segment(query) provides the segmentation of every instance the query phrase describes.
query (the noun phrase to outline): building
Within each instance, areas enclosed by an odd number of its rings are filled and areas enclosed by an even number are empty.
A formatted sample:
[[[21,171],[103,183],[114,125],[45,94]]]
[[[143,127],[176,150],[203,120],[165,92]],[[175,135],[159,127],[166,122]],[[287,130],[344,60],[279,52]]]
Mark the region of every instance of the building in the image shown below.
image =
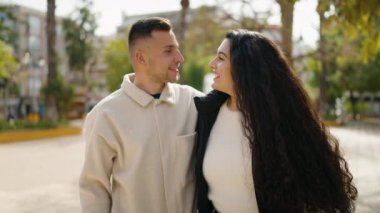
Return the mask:
[[[16,107],[14,100],[10,105],[8,102],[8,107],[13,111],[17,111],[18,117],[22,117],[31,113],[37,113],[41,112],[40,99],[40,91],[47,79],[47,68],[46,64],[47,60],[47,47],[46,24],[46,13],[41,11],[22,6],[10,4],[12,5],[5,5],[17,19],[13,20],[9,19],[3,14],[4,20],[16,33],[16,42],[12,45],[13,47],[14,53],[21,66],[19,71],[13,79],[19,87],[20,96]],[[65,46],[63,30],[62,18],[56,16],[56,45],[58,65],[58,71],[64,76],[68,73],[69,69],[68,63],[68,59],[65,52]]]
[[[117,28],[117,32],[118,34],[125,33],[132,24],[141,19],[149,17],[162,17],[170,20],[170,21],[174,28],[174,32],[176,35],[180,35],[179,34],[178,30],[180,29],[180,12],[182,12],[177,10],[175,11],[167,11],[155,13],[151,13],[139,15],[126,16],[128,15],[123,14],[122,19],[122,24]],[[193,16],[196,11],[196,9],[189,9],[187,20],[188,24],[190,22]]]

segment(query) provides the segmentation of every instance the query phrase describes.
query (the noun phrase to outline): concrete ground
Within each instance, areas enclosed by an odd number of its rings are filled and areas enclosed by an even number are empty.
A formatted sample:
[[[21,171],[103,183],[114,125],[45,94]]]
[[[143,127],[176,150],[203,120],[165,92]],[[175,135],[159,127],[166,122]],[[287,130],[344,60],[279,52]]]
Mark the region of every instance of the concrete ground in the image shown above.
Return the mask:
[[[81,212],[80,208],[78,187],[78,177],[83,163],[84,143],[80,136],[66,137],[33,141],[5,144],[0,144],[0,166],[1,170],[0,181],[0,212],[9,213],[77,213]],[[354,180],[359,191],[359,195],[356,212],[361,213],[372,213],[379,212],[380,208],[380,125],[353,123],[342,128],[332,128],[331,132],[340,139],[345,156],[349,163],[350,168],[354,176]]]
[[[84,143],[79,135],[78,136],[66,137],[8,144],[0,144],[0,166],[1,170],[0,181],[0,212],[11,213],[80,213],[80,209],[78,185],[78,180],[83,161]]]
[[[354,182],[358,189],[359,196],[358,196],[356,212],[361,213],[376,213],[380,212],[380,124],[375,125],[371,124],[355,123],[351,123],[343,128],[332,128],[331,132],[341,141],[341,145],[343,149],[345,158],[348,162],[350,170],[354,177]]]

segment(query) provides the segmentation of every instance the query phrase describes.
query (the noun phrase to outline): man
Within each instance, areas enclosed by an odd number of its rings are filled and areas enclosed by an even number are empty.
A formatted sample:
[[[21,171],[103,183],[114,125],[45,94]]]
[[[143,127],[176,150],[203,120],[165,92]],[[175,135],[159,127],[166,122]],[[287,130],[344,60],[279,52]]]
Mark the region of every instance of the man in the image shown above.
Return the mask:
[[[179,78],[179,67],[184,59],[178,48],[178,43],[172,30],[170,22],[163,18],[155,17],[141,20],[134,24],[129,33],[129,45],[134,74],[129,74],[125,76],[120,89],[111,94],[95,106],[93,110],[87,116],[84,128],[84,136],[86,143],[86,154],[84,166],[80,178],[80,189],[81,203],[83,212],[95,213],[99,212],[128,213],[185,213],[194,211],[194,163],[192,158],[195,132],[195,126],[197,113],[192,98],[202,94],[193,88],[172,83]]]

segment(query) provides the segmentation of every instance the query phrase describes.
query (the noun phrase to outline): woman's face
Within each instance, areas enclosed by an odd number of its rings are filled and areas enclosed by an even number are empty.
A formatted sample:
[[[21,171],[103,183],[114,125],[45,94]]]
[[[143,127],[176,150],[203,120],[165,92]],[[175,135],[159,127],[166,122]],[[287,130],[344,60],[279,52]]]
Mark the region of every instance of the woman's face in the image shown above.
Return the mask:
[[[212,69],[215,75],[213,84],[211,85],[213,89],[229,94],[230,96],[234,96],[234,88],[231,70],[230,55],[230,43],[228,39],[224,39],[218,49],[216,57],[209,63],[209,65]]]

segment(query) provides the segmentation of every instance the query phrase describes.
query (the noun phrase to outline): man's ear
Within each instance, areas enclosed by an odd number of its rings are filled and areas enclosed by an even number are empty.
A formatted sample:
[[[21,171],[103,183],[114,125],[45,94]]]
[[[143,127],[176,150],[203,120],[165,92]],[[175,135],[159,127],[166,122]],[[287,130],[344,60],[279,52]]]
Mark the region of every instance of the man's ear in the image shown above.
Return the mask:
[[[135,51],[134,56],[135,60],[138,64],[145,65],[146,65],[147,61],[147,57],[145,53],[142,50],[138,49],[140,50]]]

